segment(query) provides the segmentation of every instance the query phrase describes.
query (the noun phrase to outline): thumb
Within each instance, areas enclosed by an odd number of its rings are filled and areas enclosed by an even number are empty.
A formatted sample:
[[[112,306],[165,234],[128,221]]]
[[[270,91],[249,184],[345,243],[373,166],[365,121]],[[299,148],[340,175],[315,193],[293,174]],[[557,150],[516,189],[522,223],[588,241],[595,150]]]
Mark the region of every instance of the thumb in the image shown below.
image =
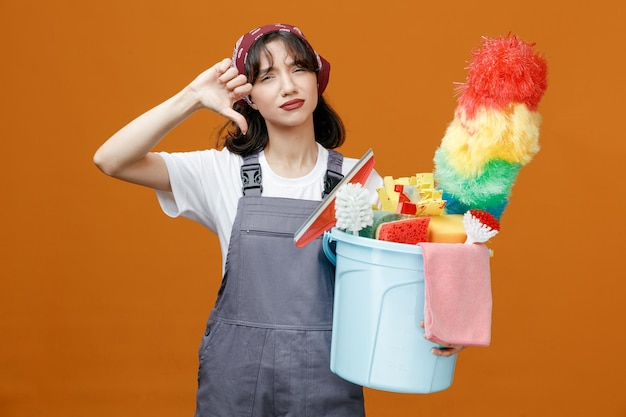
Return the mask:
[[[231,108],[227,108],[223,110],[222,115],[230,120],[236,124],[239,128],[243,134],[246,134],[248,129],[248,125],[246,120],[244,116],[240,113]]]

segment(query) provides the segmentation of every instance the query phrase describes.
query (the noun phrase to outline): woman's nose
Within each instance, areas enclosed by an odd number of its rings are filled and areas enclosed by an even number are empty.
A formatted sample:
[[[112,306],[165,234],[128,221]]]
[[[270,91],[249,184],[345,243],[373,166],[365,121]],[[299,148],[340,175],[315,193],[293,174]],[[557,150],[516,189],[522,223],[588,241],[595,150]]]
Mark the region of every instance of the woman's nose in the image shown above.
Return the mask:
[[[293,93],[297,90],[297,86],[293,78],[290,74],[287,74],[282,77],[282,84],[281,82],[282,91],[281,91],[283,95],[287,95]]]

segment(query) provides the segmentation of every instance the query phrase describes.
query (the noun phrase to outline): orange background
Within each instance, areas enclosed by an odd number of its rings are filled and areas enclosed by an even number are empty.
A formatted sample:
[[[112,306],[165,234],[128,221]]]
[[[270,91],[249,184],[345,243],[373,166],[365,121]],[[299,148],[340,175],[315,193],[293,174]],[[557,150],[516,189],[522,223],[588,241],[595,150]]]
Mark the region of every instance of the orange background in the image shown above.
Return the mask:
[[[499,234],[493,241],[492,271],[494,307],[491,347],[468,349],[460,355],[452,388],[432,395],[409,395],[367,390],[366,404],[368,416],[626,416],[626,400],[624,396],[626,281],[622,265],[625,229],[621,210],[626,140],[618,122],[624,118],[624,46],[626,39],[623,2],[595,1],[579,7],[546,1],[423,2],[403,0],[365,3],[355,0],[295,2],[138,1],[134,0],[74,1],[3,0],[0,4],[2,107],[2,201],[0,215],[0,416],[7,417],[191,416],[194,409],[198,344],[219,284],[219,248],[213,235],[188,220],[170,220],[159,209],[152,191],[106,178],[91,164],[92,154],[104,140],[132,118],[178,91],[203,69],[229,54],[238,35],[255,26],[282,21],[299,25],[318,51],[334,65],[327,97],[343,117],[350,137],[341,151],[356,158],[372,146],[380,174],[398,177],[432,170],[432,157],[456,106],[453,83],[465,81],[465,66],[481,37],[516,34],[544,53],[549,65],[549,86],[539,108],[544,121],[540,139],[542,148],[533,161],[521,171]],[[161,147],[170,150],[188,150],[212,146],[219,118],[204,111],[176,129]]]

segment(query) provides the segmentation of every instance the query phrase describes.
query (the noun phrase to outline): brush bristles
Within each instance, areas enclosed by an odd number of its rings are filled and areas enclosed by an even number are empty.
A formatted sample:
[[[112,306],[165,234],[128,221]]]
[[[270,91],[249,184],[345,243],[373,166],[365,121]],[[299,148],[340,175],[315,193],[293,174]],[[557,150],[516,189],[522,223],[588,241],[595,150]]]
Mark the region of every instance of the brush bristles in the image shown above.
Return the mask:
[[[373,211],[369,197],[369,191],[362,187],[361,183],[349,183],[341,186],[336,195],[335,206],[336,227],[357,234],[362,229],[373,224]]]
[[[468,68],[467,79],[465,84],[457,88],[460,93],[459,106],[465,108],[471,117],[481,106],[489,109],[500,110],[512,102],[523,103],[532,111],[536,110],[541,99],[547,87],[547,61],[533,50],[534,44],[527,43],[514,36],[491,38],[483,37],[481,47],[472,52],[472,60]]]

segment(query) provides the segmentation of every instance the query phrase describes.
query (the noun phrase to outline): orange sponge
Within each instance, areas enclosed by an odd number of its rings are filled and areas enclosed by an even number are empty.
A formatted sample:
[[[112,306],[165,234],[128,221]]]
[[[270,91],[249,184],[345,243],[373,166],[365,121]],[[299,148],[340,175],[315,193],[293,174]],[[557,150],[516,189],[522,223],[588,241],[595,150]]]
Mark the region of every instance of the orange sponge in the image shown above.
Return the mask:
[[[428,237],[428,242],[445,243],[464,243],[467,237],[464,225],[463,224],[463,214],[446,214],[448,215],[432,216],[429,224]]]
[[[376,238],[380,240],[395,242],[399,243],[414,244],[427,241],[428,235],[428,225],[430,221],[430,217],[416,217],[412,218],[404,219],[383,223],[376,229]]]

